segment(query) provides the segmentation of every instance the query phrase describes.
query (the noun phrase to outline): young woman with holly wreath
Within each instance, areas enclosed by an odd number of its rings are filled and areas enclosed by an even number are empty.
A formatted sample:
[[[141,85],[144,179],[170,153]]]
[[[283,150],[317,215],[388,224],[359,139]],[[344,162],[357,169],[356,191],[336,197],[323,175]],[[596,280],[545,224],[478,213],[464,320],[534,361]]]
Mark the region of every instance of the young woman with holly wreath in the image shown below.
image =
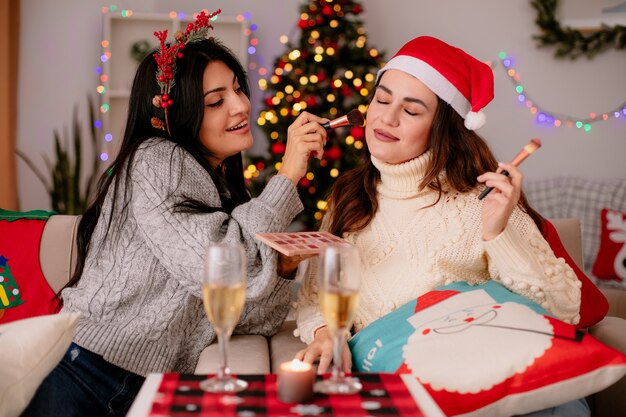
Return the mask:
[[[306,172],[309,155],[322,155],[326,134],[321,124],[328,120],[303,112],[289,128],[287,147],[281,169],[257,198],[251,198],[244,183],[241,152],[251,147],[249,90],[245,71],[232,53],[215,39],[206,39],[212,16],[203,13],[183,32],[177,32],[175,43],[166,44],[167,31],[155,32],[161,44],[157,52],[146,57],[138,67],[132,88],[127,123],[118,156],[100,180],[97,196],[82,218],[78,232],[78,265],[71,281],[61,293],[63,312],[80,312],[76,335],[64,358],[39,387],[24,416],[125,415],[147,374],[153,372],[193,372],[202,350],[217,338],[203,310],[200,280],[205,249],[211,242],[241,242],[247,255],[247,299],[235,333],[274,335],[290,308],[292,264],[286,269],[275,251],[255,240],[255,233],[284,231],[302,207],[295,185]]]

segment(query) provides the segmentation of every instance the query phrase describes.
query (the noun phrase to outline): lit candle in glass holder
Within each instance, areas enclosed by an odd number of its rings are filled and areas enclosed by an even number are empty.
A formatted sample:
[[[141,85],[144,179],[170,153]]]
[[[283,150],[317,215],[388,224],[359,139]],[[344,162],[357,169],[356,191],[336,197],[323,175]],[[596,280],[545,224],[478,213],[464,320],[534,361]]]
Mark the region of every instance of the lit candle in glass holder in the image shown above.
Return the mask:
[[[313,385],[315,378],[315,373],[312,365],[296,359],[289,362],[285,362],[280,365],[277,377],[277,396],[280,401],[288,403],[301,403],[311,400],[313,396]]]

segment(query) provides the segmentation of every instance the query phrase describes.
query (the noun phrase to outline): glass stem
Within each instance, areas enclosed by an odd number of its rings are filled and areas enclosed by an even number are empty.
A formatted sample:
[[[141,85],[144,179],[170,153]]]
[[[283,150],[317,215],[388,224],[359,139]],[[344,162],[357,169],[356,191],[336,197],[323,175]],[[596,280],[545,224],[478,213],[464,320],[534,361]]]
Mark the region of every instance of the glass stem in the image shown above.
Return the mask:
[[[331,378],[336,379],[343,378],[344,376],[342,354],[345,336],[345,332],[342,330],[336,330],[333,339],[333,361],[332,374]]]
[[[223,379],[230,375],[230,369],[228,368],[227,353],[227,347],[230,337],[230,332],[225,332],[221,330],[216,330],[220,354],[220,367],[218,371],[218,378]]]

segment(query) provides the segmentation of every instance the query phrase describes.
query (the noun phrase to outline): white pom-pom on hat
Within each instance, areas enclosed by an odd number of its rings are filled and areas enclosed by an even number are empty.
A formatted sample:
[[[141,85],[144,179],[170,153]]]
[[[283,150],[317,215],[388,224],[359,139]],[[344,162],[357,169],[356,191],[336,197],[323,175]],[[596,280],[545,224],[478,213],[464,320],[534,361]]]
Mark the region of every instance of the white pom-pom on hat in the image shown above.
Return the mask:
[[[480,128],[485,125],[486,121],[486,115],[482,111],[476,112],[470,111],[465,117],[464,124],[467,129],[472,130],[476,130]]]
[[[455,111],[465,119],[465,127],[470,130],[477,130],[486,123],[486,117],[481,110],[493,99],[494,84],[493,73],[489,66],[473,57],[462,50],[433,37],[421,36],[406,43],[386,65],[378,71],[377,80],[386,70],[395,69],[403,71],[417,78],[442,99],[451,105]]]

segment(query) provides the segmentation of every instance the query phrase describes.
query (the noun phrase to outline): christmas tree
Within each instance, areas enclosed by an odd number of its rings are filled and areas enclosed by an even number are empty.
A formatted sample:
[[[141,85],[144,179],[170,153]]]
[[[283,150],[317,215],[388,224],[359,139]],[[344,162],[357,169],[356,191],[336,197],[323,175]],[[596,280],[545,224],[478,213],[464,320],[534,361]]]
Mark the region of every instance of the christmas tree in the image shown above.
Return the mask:
[[[368,45],[362,22],[356,17],[364,11],[359,2],[348,0],[312,0],[301,7],[298,25],[301,31],[297,46],[286,40],[287,50],[275,60],[273,73],[268,80],[259,80],[259,86],[264,92],[264,106],[257,121],[267,136],[269,145],[269,156],[249,156],[244,174],[253,193],[257,194],[279,169],[286,145],[288,127],[303,110],[330,119],[341,116],[356,108],[362,112],[366,111],[369,98],[374,86],[376,72],[383,63],[383,54]],[[322,160],[311,159],[308,172],[298,185],[299,194],[306,208],[297,219],[308,229],[314,229],[327,207],[326,198],[332,184],[341,173],[352,168],[357,164],[364,145],[364,127],[346,127],[330,131]]]
[[[0,254],[0,319],[4,314],[4,309],[6,309],[17,306],[23,303],[20,296],[20,292],[8,264],[8,259]]]

